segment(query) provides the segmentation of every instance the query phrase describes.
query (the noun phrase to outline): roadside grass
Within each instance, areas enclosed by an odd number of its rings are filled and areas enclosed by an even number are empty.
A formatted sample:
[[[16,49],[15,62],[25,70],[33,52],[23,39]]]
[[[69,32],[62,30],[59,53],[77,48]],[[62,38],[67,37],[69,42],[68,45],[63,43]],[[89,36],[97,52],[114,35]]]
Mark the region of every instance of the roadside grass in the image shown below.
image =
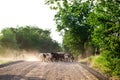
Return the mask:
[[[116,76],[112,75],[113,76],[108,75],[111,73],[108,72],[109,70],[108,66],[107,68],[106,66],[110,63],[105,59],[106,58],[101,55],[97,55],[95,56],[91,56],[84,59],[80,60],[81,63],[86,63],[87,65],[88,66],[94,69],[102,74],[107,77],[111,80],[120,80],[120,76]]]
[[[85,63],[90,67],[91,67],[96,70],[102,74],[107,76],[106,73],[106,72],[108,68],[104,66],[107,64],[107,60],[106,62],[105,58],[100,55],[95,55],[97,56],[91,56],[84,59],[80,60],[81,63]]]
[[[5,64],[7,64],[12,62],[14,61],[4,61],[0,60],[0,65]]]

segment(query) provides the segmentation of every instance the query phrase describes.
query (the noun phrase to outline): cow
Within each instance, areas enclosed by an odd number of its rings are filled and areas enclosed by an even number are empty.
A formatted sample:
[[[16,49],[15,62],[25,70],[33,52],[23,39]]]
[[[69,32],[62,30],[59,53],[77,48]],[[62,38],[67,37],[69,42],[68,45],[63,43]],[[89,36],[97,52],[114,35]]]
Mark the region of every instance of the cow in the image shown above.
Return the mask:
[[[42,62],[51,62],[52,61],[52,57],[51,53],[40,53],[40,55],[39,56]]]
[[[74,56],[70,53],[65,53],[64,56],[66,62],[73,62],[74,60]]]
[[[45,62],[46,55],[44,54],[46,53],[41,53],[40,52],[39,57],[41,60],[41,62]]]
[[[41,57],[40,57],[42,62],[55,62],[62,61],[69,62],[73,62],[74,58],[72,54],[71,53],[67,53],[61,52],[63,53],[59,52],[54,52],[50,53],[41,53]]]
[[[45,62],[52,62],[52,59],[53,57],[51,53],[45,53],[46,58],[45,56]]]
[[[60,61],[64,61],[64,54],[62,54],[55,52],[54,54],[52,51],[51,55],[52,53],[52,61],[56,61],[56,62]]]

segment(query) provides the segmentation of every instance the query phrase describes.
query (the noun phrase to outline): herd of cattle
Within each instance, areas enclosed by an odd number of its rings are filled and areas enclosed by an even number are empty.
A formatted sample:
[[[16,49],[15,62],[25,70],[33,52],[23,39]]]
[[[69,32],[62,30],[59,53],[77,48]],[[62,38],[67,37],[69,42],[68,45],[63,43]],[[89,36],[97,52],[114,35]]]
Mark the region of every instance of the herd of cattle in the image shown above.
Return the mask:
[[[69,62],[73,62],[74,60],[74,58],[72,54],[70,53],[63,53],[58,52],[54,53],[40,53],[40,55],[39,56],[42,62],[56,62],[60,61]]]

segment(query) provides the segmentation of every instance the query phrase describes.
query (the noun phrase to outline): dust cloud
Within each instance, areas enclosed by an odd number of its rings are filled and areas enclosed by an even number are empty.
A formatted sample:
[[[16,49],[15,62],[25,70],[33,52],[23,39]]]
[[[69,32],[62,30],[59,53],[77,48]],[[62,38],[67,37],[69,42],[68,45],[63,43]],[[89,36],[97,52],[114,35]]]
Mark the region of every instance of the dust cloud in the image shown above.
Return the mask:
[[[37,51],[24,51],[26,50],[22,51],[18,51],[14,50],[15,51],[5,52],[4,54],[0,55],[0,64],[8,62],[17,61],[21,60],[26,61],[40,61],[41,60],[39,56],[39,52]]]

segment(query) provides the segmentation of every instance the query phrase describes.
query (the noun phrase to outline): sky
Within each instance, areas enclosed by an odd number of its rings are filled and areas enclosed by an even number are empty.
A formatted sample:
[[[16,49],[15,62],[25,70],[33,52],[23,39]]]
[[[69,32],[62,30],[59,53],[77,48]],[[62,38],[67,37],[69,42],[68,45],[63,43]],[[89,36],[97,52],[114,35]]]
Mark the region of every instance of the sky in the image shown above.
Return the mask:
[[[58,41],[60,43],[62,43],[62,36],[58,35],[61,34],[57,32],[56,29],[55,21],[53,20],[54,18],[54,16],[56,12],[52,10],[50,10],[49,6],[44,4],[44,0],[0,0],[0,30],[2,30],[4,28],[9,27],[24,26],[26,25],[37,26],[40,28],[45,29],[50,29],[51,31],[51,35],[52,39]]]

